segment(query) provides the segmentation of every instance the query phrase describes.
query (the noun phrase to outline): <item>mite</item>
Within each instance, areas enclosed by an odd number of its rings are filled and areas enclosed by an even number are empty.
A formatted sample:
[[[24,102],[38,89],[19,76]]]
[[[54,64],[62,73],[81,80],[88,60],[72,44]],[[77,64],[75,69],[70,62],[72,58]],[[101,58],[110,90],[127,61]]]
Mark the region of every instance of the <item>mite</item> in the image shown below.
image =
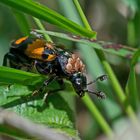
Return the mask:
[[[99,91],[88,91],[87,86],[91,84],[96,82],[98,80],[102,81],[106,79],[107,77],[108,76],[104,75],[97,77],[94,81],[87,83],[87,79],[84,73],[85,71],[85,66],[82,61],[76,54],[69,52],[50,42],[45,41],[44,39],[40,38],[23,37],[17,40],[16,40],[11,43],[11,47],[8,53],[4,56],[3,65],[13,67],[11,68],[21,69],[32,72],[33,69],[35,68],[38,73],[48,76],[48,80],[47,78],[42,85],[42,86],[36,91],[41,92],[54,80],[58,81],[58,82],[62,88],[64,84],[63,79],[65,79],[69,80],[72,84],[76,92],[80,97],[84,96],[85,92],[88,92],[96,95],[101,98],[105,98],[105,94],[103,92]]]

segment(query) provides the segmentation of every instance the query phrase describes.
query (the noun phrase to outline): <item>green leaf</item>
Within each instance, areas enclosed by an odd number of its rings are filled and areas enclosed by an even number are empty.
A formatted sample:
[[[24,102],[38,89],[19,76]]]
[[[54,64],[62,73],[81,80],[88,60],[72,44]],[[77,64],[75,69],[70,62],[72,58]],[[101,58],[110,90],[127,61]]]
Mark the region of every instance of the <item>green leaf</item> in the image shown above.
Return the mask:
[[[126,86],[126,92],[128,96],[128,99],[130,103],[134,109],[135,110],[137,110],[138,104],[138,96],[136,80],[135,67],[136,64],[139,58],[140,54],[140,48],[133,56],[133,57],[130,64],[130,71],[128,79]]]
[[[36,18],[34,18],[35,23],[37,24],[38,28],[45,31],[45,29],[40,20]],[[51,38],[50,38],[48,34],[43,34],[44,38],[49,42],[53,42]]]
[[[140,49],[138,50],[137,50],[133,56],[133,57],[131,61],[131,66],[134,67],[138,61],[140,54]]]
[[[17,113],[22,116],[26,117],[35,122],[40,123],[46,125],[49,127],[56,129],[73,137],[77,137],[78,135],[77,131],[75,129],[74,121],[75,123],[74,114],[74,108],[73,100],[74,96],[72,96],[72,93],[71,86],[68,85],[70,84],[66,84],[66,90],[48,95],[48,96],[45,102],[44,103],[43,96],[44,95],[35,95],[33,96],[29,90],[24,86],[18,85],[14,85],[9,88],[9,89],[5,86],[0,86],[0,105],[1,107]]]
[[[25,13],[27,13],[33,16],[46,21],[52,24],[57,25],[57,26],[62,28],[66,30],[74,33],[77,34],[84,36],[86,36],[92,38],[96,38],[96,32],[92,31],[90,31],[82,27],[75,23],[70,20],[67,19],[61,15],[45,6],[31,0],[30,1],[28,0],[17,1],[11,0],[1,0],[0,2],[1,2],[9,6],[11,6],[11,7],[21,11]]]
[[[47,78],[41,75],[22,71],[6,67],[0,67],[0,106],[3,108],[14,111],[15,112],[22,116],[24,116],[30,119],[35,122],[44,124],[52,128],[58,129],[64,133],[64,132],[72,137],[76,137],[78,140],[78,134],[74,124],[75,124],[74,113],[75,112],[74,101],[73,91],[72,87],[70,83],[66,81],[65,82],[66,89],[59,92],[52,92],[55,90],[60,88],[58,84],[55,81],[46,88],[46,92],[50,93],[47,97],[45,101],[43,99],[45,95],[41,94],[33,95],[33,91],[26,86],[33,86],[35,91],[36,85],[41,85],[44,81]],[[10,87],[8,85],[9,83],[12,84]],[[18,84],[13,84],[16,83]]]
[[[16,19],[16,21],[18,24],[19,28],[24,36],[29,35],[30,31],[29,28],[30,30],[29,25],[27,21],[26,16],[25,17],[24,13],[21,12],[14,9],[13,8],[13,13]]]
[[[24,85],[33,86],[40,84],[45,78],[44,76],[37,74],[27,72],[15,69],[2,66],[0,66],[0,83],[4,83],[13,84],[15,83]]]
[[[74,41],[75,42],[82,43],[89,46],[93,47],[95,49],[101,50],[107,53],[114,54],[112,55],[116,55],[126,58],[131,58],[131,56],[135,53],[137,49],[131,48],[123,45],[110,42],[98,41],[87,38],[82,37],[80,36],[72,35],[61,33],[49,31],[37,30],[36,31],[36,32],[41,33],[45,33],[50,35],[53,36],[61,38],[68,40]]]

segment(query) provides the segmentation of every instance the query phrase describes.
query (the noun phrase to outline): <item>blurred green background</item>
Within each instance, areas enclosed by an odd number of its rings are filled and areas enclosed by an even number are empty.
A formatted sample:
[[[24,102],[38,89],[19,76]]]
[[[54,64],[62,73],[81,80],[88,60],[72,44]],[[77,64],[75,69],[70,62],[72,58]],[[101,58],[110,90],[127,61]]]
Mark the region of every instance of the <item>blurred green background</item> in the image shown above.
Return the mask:
[[[140,10],[139,5],[138,7],[139,2],[135,0],[80,0],[80,3],[85,14],[92,28],[98,33],[97,38],[99,40],[109,41],[127,45],[132,47],[139,48],[140,26],[139,28],[140,18]],[[17,22],[14,14],[12,13],[10,8],[0,3],[0,49],[0,65],[2,64],[3,56],[8,50],[11,41],[20,37],[23,35]],[[109,124],[120,134],[125,132],[127,128],[128,132],[132,130],[128,127],[130,124],[126,118],[125,120],[125,113],[121,110],[123,110],[118,102],[116,98],[113,94],[114,94],[113,90],[110,88],[107,94],[108,97],[113,96],[116,102],[109,99],[105,99],[108,101],[102,101],[95,98],[95,102],[99,108],[106,118]],[[79,131],[81,139],[88,140],[94,140],[92,139],[103,140],[107,138],[102,134],[99,126],[96,121],[92,119],[87,110],[79,98],[76,100],[77,106],[77,114],[76,116],[77,128]],[[125,88],[129,73],[129,60],[108,54],[106,54],[106,58],[111,65],[122,87]],[[36,0],[39,2],[62,14],[62,15],[66,16],[64,12],[68,5],[62,5],[61,0]],[[55,38],[58,43],[64,44],[72,47],[69,49],[75,50],[74,43],[67,41],[62,40]],[[47,23],[43,22],[45,27],[48,29],[46,30],[57,31],[61,32],[61,30]],[[140,81],[139,82],[140,67],[138,63],[136,66],[137,81],[138,80],[137,84],[139,85]],[[28,19],[31,29],[36,27],[32,19],[28,15]],[[106,110],[101,110],[104,109],[101,105],[106,105]],[[77,20],[76,18],[72,20]],[[71,14],[71,12],[68,13]],[[129,135],[126,136],[129,137]]]

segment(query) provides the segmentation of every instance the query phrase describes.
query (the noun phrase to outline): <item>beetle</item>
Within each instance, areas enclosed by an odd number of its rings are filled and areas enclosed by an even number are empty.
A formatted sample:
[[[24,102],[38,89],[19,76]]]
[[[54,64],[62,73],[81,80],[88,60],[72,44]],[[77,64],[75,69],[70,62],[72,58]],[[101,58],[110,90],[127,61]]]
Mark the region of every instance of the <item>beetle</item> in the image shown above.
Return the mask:
[[[10,65],[10,67],[18,69],[23,69],[27,71],[31,71],[31,73],[34,68],[37,72],[41,74],[46,75],[49,77],[47,80],[45,80],[41,87],[36,91],[38,92],[42,92],[46,86],[48,86],[53,80],[57,80],[59,84],[60,84],[62,88],[64,84],[63,80],[64,78],[70,81],[72,84],[76,92],[80,97],[84,96],[85,92],[88,92],[96,95],[101,98],[105,98],[105,94],[103,92],[99,91],[88,91],[87,86],[99,80],[101,81],[106,79],[107,77],[108,76],[104,75],[97,77],[94,81],[87,83],[87,79],[84,73],[85,69],[85,66],[80,58],[75,54],[71,52],[67,51],[59,46],[58,46],[53,43],[45,41],[43,38],[38,37],[34,38],[28,37],[23,37],[16,40],[11,43],[11,47],[8,53],[4,56],[3,65],[5,66]]]

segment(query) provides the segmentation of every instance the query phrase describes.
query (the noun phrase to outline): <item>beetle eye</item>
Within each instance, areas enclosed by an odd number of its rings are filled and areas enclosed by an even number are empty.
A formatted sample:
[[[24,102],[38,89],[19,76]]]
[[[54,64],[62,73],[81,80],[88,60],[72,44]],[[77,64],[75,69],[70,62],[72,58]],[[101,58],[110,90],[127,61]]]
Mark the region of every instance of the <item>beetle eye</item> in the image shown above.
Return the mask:
[[[76,82],[79,86],[81,83],[81,79],[76,79]]]

